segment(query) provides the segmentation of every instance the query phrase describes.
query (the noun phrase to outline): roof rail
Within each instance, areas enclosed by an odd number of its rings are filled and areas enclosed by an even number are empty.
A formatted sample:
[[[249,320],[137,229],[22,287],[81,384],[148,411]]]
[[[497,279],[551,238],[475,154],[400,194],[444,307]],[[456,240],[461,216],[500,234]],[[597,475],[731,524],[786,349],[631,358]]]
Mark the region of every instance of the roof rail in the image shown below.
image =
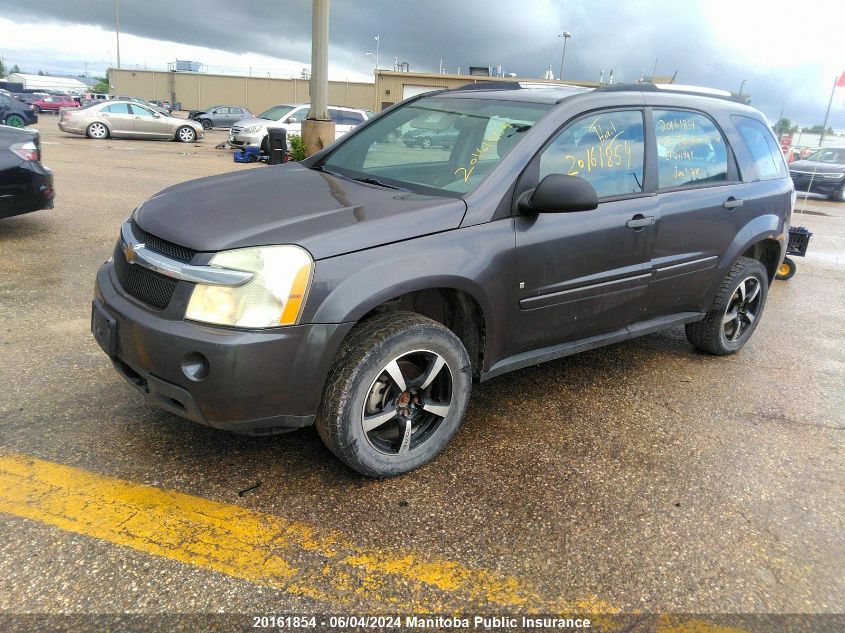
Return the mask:
[[[744,99],[738,97],[727,91],[708,87],[695,86],[679,84],[670,84],[660,83],[643,82],[639,83],[629,83],[609,84],[600,86],[595,90],[603,92],[628,91],[651,92],[661,92],[677,94],[687,94],[717,98],[738,103],[747,103]]]
[[[461,91],[484,90],[516,90],[523,89],[519,82],[509,81],[480,81],[478,82],[465,84],[456,88],[451,89],[448,91]]]

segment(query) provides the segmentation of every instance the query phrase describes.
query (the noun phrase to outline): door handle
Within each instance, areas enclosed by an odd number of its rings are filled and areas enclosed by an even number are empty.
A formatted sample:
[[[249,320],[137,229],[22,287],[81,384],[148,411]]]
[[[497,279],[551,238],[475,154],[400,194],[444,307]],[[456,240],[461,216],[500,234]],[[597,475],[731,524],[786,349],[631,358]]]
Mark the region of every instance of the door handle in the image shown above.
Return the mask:
[[[628,228],[640,229],[652,225],[656,222],[656,218],[652,216],[643,216],[638,214],[638,215],[625,223]]]
[[[731,196],[724,202],[722,206],[728,210],[732,210],[738,207],[743,205],[743,199],[737,199]]]

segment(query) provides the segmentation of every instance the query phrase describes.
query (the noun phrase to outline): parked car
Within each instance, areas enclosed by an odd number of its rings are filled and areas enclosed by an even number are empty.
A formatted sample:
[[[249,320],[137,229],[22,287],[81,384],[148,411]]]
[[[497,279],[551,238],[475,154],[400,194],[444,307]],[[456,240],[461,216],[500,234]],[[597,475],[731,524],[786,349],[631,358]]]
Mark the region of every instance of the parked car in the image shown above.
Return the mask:
[[[796,160],[789,164],[790,175],[797,191],[806,192],[824,195],[840,202],[845,202],[845,147],[840,148],[822,148],[802,159]]]
[[[402,136],[402,140],[405,145],[409,147],[420,147],[424,148],[439,147],[446,149],[451,149],[459,137],[460,131],[454,127],[451,126],[443,130],[421,129],[411,129]]]
[[[239,120],[232,125],[228,139],[229,146],[240,148],[250,146],[259,146],[263,152],[267,153],[267,137],[269,128],[284,128],[289,135],[294,134],[301,135],[301,123],[306,117],[311,107],[307,104],[296,105],[276,105],[255,117]],[[371,117],[372,113],[367,110],[335,106],[328,106],[329,114],[335,124],[335,139],[339,138]]]
[[[173,109],[170,103],[166,101],[154,100],[150,100],[146,102],[150,105],[165,111],[169,114],[171,113]]]
[[[79,105],[71,96],[64,96],[50,95],[34,100],[32,105],[36,113],[47,112],[58,113],[61,108],[74,108]]]
[[[323,441],[345,463],[367,476],[384,477],[407,472],[433,459],[459,428],[474,383],[556,358],[684,324],[691,345],[716,356],[736,353],[748,342],[763,315],[768,289],[783,258],[795,195],[777,142],[763,114],[729,95],[655,84],[613,85],[592,90],[562,85],[531,88],[503,81],[417,96],[375,118],[305,161],[212,177],[172,186],[140,205],[122,226],[114,254],[98,271],[92,313],[93,335],[127,381],[162,408],[196,422],[241,432],[267,434],[315,424]],[[461,130],[447,159],[439,148],[415,150],[414,162],[382,139],[408,122],[419,128]]]
[[[37,123],[38,117],[33,107],[23,103],[11,96],[5,95],[0,95],[0,123],[7,126],[19,128]]]
[[[40,137],[38,131],[21,129],[7,126],[0,126],[0,219],[44,209],[52,208],[54,195],[52,172],[40,163]]]
[[[204,133],[202,126],[196,122],[164,115],[145,106],[134,102],[109,100],[105,102],[93,102],[83,107],[73,110],[62,110],[58,125],[59,129],[68,133],[86,135],[91,139],[118,138],[144,138],[174,140],[185,142],[193,142],[203,137]]]
[[[230,128],[233,124],[246,118],[254,118],[253,113],[247,109],[239,106],[220,105],[214,106],[205,111],[197,111],[189,114],[189,118],[193,119],[201,123],[204,129],[208,130],[214,128]]]

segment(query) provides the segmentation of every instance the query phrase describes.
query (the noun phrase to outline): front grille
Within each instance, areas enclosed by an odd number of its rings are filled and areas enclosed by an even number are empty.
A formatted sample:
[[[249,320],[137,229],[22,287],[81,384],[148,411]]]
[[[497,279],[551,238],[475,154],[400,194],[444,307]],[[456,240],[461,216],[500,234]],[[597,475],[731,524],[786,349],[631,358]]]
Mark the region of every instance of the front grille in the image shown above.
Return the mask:
[[[141,228],[133,218],[129,220],[132,233],[139,242],[144,244],[146,248],[154,252],[185,263],[189,263],[193,258],[197,251],[169,242],[148,233]]]
[[[162,310],[167,307],[178,283],[172,279],[136,264],[129,264],[126,260],[119,242],[114,251],[113,262],[116,275],[121,286],[127,293],[139,300],[155,308]]]

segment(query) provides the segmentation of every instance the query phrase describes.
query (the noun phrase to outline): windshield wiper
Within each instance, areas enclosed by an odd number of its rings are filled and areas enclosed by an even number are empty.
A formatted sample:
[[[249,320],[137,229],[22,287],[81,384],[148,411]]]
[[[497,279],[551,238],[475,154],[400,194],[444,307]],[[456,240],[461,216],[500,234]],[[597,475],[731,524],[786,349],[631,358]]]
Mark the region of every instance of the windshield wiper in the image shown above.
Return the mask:
[[[369,177],[362,178],[353,178],[352,180],[363,183],[372,184],[386,188],[401,190],[402,188],[397,186],[385,183],[377,179]]]

